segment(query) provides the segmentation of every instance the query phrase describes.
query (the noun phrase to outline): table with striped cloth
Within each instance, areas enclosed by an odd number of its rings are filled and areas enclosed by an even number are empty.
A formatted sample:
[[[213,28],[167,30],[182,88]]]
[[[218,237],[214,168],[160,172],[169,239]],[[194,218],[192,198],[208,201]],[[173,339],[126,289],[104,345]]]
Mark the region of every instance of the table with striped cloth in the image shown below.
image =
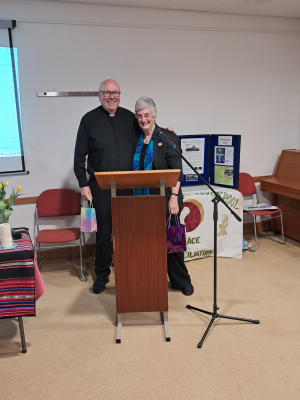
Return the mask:
[[[23,228],[15,229],[23,234],[21,239],[14,239],[13,242],[18,244],[18,247],[10,250],[0,250],[0,318],[27,316],[35,316],[35,276],[34,251],[30,236],[27,230]]]

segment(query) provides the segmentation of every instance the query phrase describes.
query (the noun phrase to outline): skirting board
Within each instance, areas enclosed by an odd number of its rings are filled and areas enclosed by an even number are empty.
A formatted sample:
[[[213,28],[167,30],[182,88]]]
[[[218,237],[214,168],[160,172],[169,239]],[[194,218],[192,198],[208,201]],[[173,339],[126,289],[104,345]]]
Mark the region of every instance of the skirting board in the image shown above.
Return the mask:
[[[68,247],[55,249],[43,250],[41,251],[41,255],[42,261],[48,261],[67,260],[79,258],[79,246],[77,247]],[[257,229],[258,233],[261,232],[268,232],[270,229],[270,223],[267,221],[257,222]],[[243,226],[243,234],[253,234],[253,223],[245,223]],[[86,244],[87,257],[95,256],[94,255],[95,244]]]

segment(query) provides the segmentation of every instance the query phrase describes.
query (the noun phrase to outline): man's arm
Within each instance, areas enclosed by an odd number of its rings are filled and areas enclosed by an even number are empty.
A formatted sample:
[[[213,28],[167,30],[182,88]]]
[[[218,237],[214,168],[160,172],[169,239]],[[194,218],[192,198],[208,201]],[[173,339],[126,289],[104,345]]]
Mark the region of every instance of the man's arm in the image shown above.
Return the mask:
[[[92,196],[91,191],[89,186],[88,186],[81,188],[81,196],[82,200],[92,201],[90,200],[92,200]]]
[[[92,198],[91,192],[88,183],[86,175],[86,166],[85,168],[86,161],[86,157],[88,153],[88,135],[86,131],[85,122],[84,118],[82,118],[78,131],[77,136],[75,148],[74,159],[74,172],[78,180],[79,184],[81,188],[81,198],[84,200],[91,200]]]

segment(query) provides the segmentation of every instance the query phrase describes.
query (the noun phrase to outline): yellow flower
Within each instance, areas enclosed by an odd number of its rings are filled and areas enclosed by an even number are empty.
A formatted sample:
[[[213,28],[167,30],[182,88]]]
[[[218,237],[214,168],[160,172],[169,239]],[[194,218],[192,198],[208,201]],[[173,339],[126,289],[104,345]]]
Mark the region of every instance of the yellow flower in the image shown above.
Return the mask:
[[[20,190],[21,192],[22,187],[20,184],[17,188],[18,193]]]
[[[8,186],[9,185],[9,181],[6,181],[5,184],[5,186]]]
[[[2,189],[2,184],[0,182],[0,189]]]

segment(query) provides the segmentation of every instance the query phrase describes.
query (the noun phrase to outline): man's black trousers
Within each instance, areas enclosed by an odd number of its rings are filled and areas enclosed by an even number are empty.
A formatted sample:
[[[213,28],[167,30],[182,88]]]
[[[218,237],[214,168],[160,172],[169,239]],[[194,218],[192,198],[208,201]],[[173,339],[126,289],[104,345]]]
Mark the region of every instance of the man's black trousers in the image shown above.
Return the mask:
[[[91,177],[89,183],[93,199],[93,207],[95,208],[97,223],[96,243],[95,254],[95,272],[97,277],[104,279],[110,274],[110,267],[112,259],[111,252],[112,219],[111,216],[111,190],[101,190],[95,178]]]

